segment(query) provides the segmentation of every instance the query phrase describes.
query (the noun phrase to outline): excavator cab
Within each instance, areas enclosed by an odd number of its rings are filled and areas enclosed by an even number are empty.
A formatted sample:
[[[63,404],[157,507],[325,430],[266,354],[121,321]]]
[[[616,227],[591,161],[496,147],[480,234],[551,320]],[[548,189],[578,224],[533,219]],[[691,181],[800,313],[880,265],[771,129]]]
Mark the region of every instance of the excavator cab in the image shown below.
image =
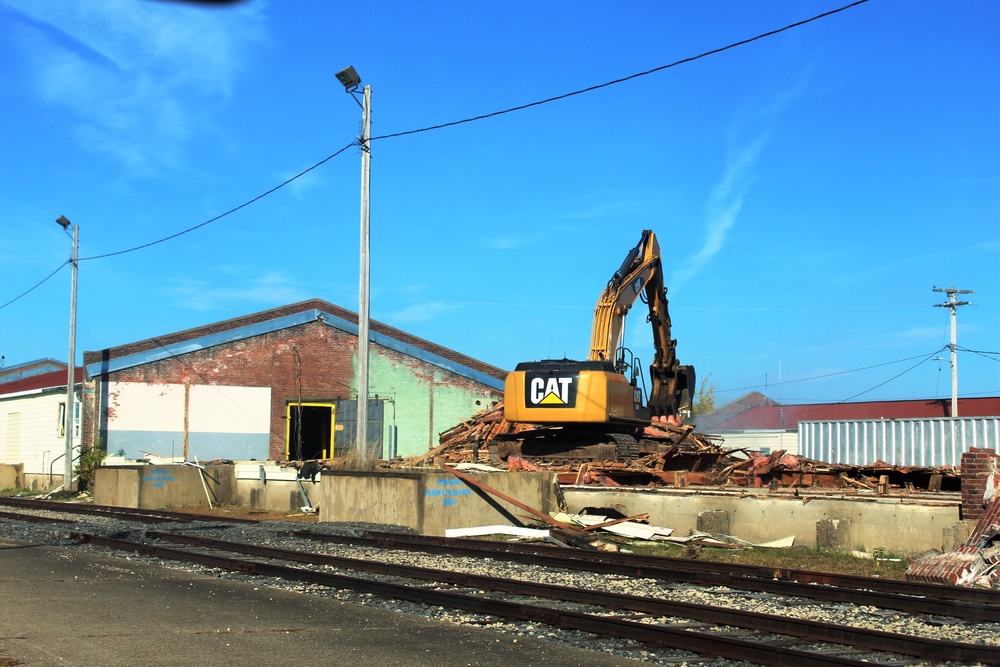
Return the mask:
[[[548,424],[599,424],[614,423],[639,425],[650,422],[650,411],[643,406],[641,389],[632,382],[609,361],[578,361],[563,359],[521,363],[506,377],[504,412],[506,421]]]

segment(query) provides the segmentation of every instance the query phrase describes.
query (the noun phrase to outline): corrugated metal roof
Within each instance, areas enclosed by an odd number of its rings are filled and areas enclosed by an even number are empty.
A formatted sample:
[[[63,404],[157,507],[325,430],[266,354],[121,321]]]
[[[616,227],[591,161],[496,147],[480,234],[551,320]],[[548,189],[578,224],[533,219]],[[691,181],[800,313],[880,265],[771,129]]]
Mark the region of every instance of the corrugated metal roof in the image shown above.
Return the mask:
[[[896,401],[885,401],[791,405],[761,405],[750,407],[740,413],[720,422],[714,423],[705,432],[754,430],[759,429],[778,429],[797,430],[799,421],[828,421],[950,417],[951,398]],[[958,412],[961,417],[990,416],[1000,415],[1000,397],[960,398],[958,402]]]

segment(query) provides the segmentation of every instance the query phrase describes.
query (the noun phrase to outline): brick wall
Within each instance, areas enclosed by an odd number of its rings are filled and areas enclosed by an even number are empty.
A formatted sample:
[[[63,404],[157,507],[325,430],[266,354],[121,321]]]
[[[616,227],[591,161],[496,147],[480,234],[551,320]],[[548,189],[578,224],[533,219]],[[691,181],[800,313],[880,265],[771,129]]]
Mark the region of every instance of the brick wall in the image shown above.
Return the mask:
[[[993,449],[973,448],[963,454],[961,460],[961,489],[962,497],[960,517],[964,520],[979,520],[985,510],[983,501],[988,479],[991,473],[997,472],[993,480],[1000,476],[1000,458]]]
[[[86,385],[83,443],[95,443],[102,429],[102,417],[97,408],[104,382],[131,382],[198,385],[223,385],[271,388],[269,455],[272,460],[283,460],[285,456],[286,405],[290,402],[325,402],[337,399],[355,399],[357,390],[355,376],[357,336],[320,322],[311,322],[151,362],[92,378]],[[479,383],[401,353],[372,344],[369,395],[400,396],[393,408],[408,420],[403,435],[412,436],[416,429],[422,434],[417,443],[399,443],[401,454],[420,453],[437,444],[437,432],[486,407],[473,404],[477,397],[500,400],[502,393]],[[454,389],[471,398],[457,405],[447,399],[449,389]],[[438,408],[444,408],[441,416],[448,424],[434,423],[435,395]]]
[[[111,373],[94,379],[94,392],[91,396],[100,397],[102,381],[191,384],[196,385],[226,385],[250,387],[271,387],[270,444],[269,450],[272,460],[284,459],[285,411],[287,401],[329,400],[357,395],[353,383],[357,338],[319,322],[311,322],[302,325],[176,356]],[[101,429],[101,415],[95,413],[91,399],[88,421],[92,428]]]

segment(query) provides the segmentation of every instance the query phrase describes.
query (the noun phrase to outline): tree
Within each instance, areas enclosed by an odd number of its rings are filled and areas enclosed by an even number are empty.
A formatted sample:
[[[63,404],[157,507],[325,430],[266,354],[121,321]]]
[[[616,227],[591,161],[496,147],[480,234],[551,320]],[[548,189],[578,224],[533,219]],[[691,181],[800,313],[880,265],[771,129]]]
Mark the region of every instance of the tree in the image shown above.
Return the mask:
[[[697,392],[692,410],[693,414],[706,414],[715,411],[714,390],[714,383],[710,383],[711,373],[707,377],[702,380],[700,387]]]

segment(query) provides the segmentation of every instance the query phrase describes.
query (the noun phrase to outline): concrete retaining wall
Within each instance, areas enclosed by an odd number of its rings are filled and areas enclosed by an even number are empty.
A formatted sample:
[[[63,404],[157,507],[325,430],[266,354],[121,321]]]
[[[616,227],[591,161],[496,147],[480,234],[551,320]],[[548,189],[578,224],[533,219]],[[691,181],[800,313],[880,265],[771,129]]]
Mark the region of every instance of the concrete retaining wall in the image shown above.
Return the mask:
[[[795,545],[836,550],[870,550],[879,547],[901,554],[920,553],[929,549],[940,549],[952,539],[949,532],[959,520],[959,499],[943,497],[941,501],[919,501],[902,498],[828,498],[811,496],[807,499],[796,497],[761,495],[730,495],[634,489],[595,489],[579,487],[563,487],[563,493],[571,512],[578,512],[588,507],[611,507],[627,515],[648,513],[651,524],[673,528],[676,535],[686,535],[693,530],[728,525],[731,536],[753,543],[761,543],[795,535]]]
[[[94,504],[147,509],[163,509],[172,507],[209,506],[209,498],[212,505],[233,504],[236,499],[236,483],[233,465],[210,465],[204,467],[204,484],[200,467],[184,465],[137,465],[133,466],[102,466],[95,469],[94,492]]]
[[[12,465],[8,464],[0,464],[0,490],[9,489],[19,489],[26,488],[24,479],[23,464]]]
[[[453,475],[443,472],[394,471],[367,473],[328,471],[322,474],[319,514],[321,522],[361,522],[386,524],[407,527],[428,535],[443,535],[446,529],[500,524],[512,525],[504,512],[523,518],[526,512],[510,504],[491,497],[485,499]],[[521,472],[515,474],[503,473],[475,474],[476,480],[531,507],[547,513],[557,511],[555,475],[551,473]]]
[[[273,462],[246,462],[235,464],[236,490],[236,504],[258,511],[277,512],[301,512],[303,506],[313,506],[319,502],[320,490],[320,479],[317,475],[315,484],[309,480],[301,480],[301,488],[297,476],[297,468],[284,468]]]

